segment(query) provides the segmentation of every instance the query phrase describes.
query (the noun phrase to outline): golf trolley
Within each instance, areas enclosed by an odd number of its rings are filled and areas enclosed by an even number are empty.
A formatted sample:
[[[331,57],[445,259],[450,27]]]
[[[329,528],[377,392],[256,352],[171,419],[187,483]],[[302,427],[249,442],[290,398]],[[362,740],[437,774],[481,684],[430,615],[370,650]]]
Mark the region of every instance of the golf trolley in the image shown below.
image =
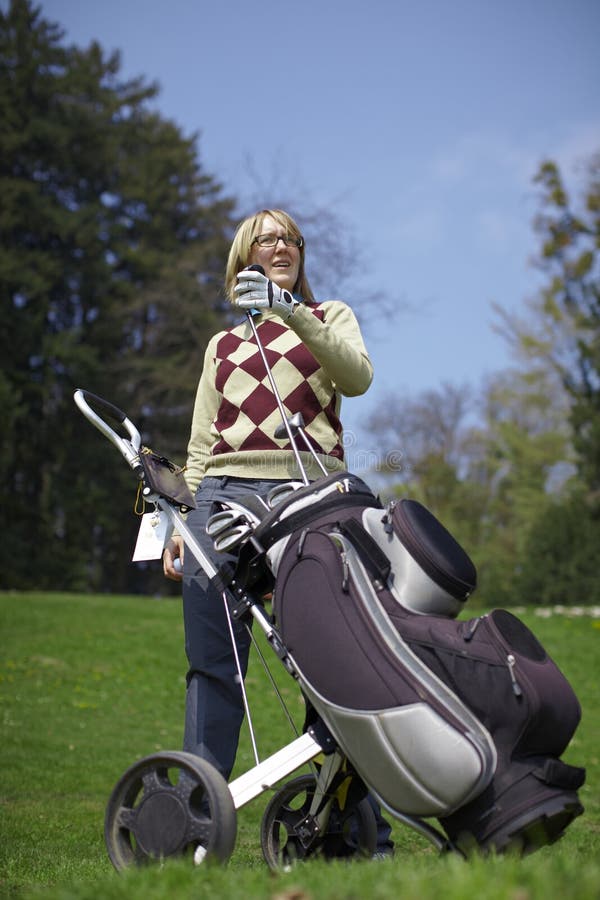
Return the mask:
[[[216,567],[186,525],[185,513],[195,505],[180,468],[142,445],[139,431],[120,409],[82,389],[73,398],[84,415],[117,447],[140,480],[142,497],[178,532],[223,599],[235,653],[232,620],[254,621],[289,674],[297,681],[314,714],[306,731],[263,761],[259,761],[243,678],[240,683],[257,764],[228,784],[210,763],[187,752],[157,752],[134,763],[117,782],[106,809],[105,838],[110,859],[117,869],[153,859],[189,855],[197,864],[208,858],[226,863],[236,845],[236,811],[266,791],[274,792],[261,820],[261,843],[264,859],[274,871],[311,857],[371,858],[376,848],[377,826],[368,793],[395,819],[425,837],[441,852],[533,851],[558,839],[583,810],[577,794],[586,772],[559,760],[579,723],[581,711],[571,686],[528,628],[503,609],[467,621],[454,621],[475,584],[475,571],[469,558],[436,518],[417,502],[402,501],[383,507],[362,481],[349,473],[326,475],[314,482],[281,482],[263,499],[256,496],[224,504],[209,518],[206,530],[217,550],[237,549],[237,568]],[[265,574],[271,577],[272,615],[265,609]],[[121,425],[128,437],[120,436],[90,404]],[[303,431],[300,418],[286,424],[295,441]],[[284,781],[307,764],[311,772]]]
[[[236,811],[264,792],[274,792],[262,818],[261,842],[264,859],[275,870],[314,855],[329,858],[371,856],[375,850],[377,835],[374,814],[356,772],[322,720],[267,759],[259,761],[250,717],[249,720],[256,765],[228,784],[209,762],[182,751],[157,752],[136,762],[122,775],[112,792],[105,816],[105,838],[109,856],[117,870],[145,861],[189,854],[197,863],[209,858],[225,863],[233,851],[236,838]],[[183,480],[182,470],[142,445],[140,433],[121,409],[81,388],[74,395],[75,402],[87,419],[118,448],[141,482],[141,495],[183,535],[187,551],[193,554],[214,584],[220,584],[229,619],[251,615],[291,677],[301,678],[262,602],[232,580],[228,584],[186,526],[185,514],[195,503]],[[218,549],[229,549],[249,539],[259,522],[255,511],[233,503],[231,509],[215,514],[207,527]],[[425,836],[439,849],[447,849],[450,843],[443,834],[419,819],[398,813],[397,817]],[[265,513],[302,487],[302,481],[278,484],[265,504]],[[312,764],[312,772],[274,786],[307,764]],[[121,436],[106,422],[107,417],[121,425],[127,436]],[[296,430],[302,428],[298,416],[291,423]],[[242,680],[246,713],[250,715]]]

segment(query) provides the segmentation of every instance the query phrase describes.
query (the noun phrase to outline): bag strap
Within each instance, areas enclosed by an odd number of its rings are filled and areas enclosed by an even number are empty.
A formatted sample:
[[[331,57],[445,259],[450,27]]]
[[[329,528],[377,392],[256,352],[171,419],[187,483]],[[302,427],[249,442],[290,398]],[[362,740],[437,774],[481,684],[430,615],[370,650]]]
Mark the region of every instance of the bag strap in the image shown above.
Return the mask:
[[[381,508],[380,502],[373,494],[360,492],[341,493],[334,491],[315,504],[306,506],[280,520],[274,525],[268,528],[259,525],[255,532],[255,536],[266,551],[278,541],[299,529],[305,527],[325,515],[349,506],[355,506]]]
[[[382,587],[386,584],[391,572],[391,563],[388,557],[375,540],[357,519],[351,518],[336,524],[340,531],[349,539],[372,578],[376,581],[380,582]]]
[[[561,760],[553,758],[548,758],[543,765],[533,770],[533,774],[541,781],[546,784],[559,787],[566,790],[577,790],[584,784],[585,780],[586,772],[585,768],[576,767],[565,763]]]

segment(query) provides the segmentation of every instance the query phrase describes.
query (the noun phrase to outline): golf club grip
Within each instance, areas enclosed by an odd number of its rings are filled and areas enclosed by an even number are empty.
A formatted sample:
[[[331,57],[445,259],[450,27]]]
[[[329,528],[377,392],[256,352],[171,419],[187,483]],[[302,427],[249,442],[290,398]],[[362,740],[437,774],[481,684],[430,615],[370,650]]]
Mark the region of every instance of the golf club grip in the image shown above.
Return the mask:
[[[79,389],[85,400],[89,404],[91,400],[95,406],[99,406],[108,414],[120,424],[124,422],[127,416],[123,411],[108,401],[84,389]]]

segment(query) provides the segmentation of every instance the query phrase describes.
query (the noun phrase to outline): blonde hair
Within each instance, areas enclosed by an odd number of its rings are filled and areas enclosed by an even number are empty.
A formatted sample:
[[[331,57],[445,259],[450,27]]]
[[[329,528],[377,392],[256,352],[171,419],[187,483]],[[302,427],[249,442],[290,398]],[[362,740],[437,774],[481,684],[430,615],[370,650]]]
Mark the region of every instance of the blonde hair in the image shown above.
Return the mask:
[[[228,297],[232,302],[235,296],[233,289],[237,283],[237,273],[248,265],[254,239],[261,231],[264,219],[269,216],[285,229],[288,236],[296,238],[302,237],[300,230],[294,220],[285,212],[279,209],[263,209],[242,221],[237,228],[229,253],[225,275],[225,290]],[[299,275],[292,291],[301,295],[305,301],[314,302],[314,297],[304,271],[305,251],[304,241],[299,251],[300,255]]]

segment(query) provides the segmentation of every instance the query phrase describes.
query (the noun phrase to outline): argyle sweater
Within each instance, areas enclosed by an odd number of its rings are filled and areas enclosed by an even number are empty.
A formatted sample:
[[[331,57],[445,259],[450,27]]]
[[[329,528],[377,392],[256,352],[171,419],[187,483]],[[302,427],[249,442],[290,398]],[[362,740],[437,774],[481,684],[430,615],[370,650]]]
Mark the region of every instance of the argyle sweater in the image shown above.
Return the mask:
[[[204,475],[283,480],[301,477],[288,437],[279,440],[274,437],[275,430],[283,421],[249,322],[245,319],[241,324],[215,335],[209,342],[195,400],[185,478],[193,493]],[[341,396],[355,396],[364,393],[371,383],[373,371],[356,319],[351,309],[341,301],[327,301],[320,304],[299,306],[286,322],[268,310],[253,319],[288,417],[301,411],[305,424],[305,433],[328,471],[345,469],[342,428],[340,421]],[[322,474],[300,438],[298,448],[309,478],[317,478]]]

